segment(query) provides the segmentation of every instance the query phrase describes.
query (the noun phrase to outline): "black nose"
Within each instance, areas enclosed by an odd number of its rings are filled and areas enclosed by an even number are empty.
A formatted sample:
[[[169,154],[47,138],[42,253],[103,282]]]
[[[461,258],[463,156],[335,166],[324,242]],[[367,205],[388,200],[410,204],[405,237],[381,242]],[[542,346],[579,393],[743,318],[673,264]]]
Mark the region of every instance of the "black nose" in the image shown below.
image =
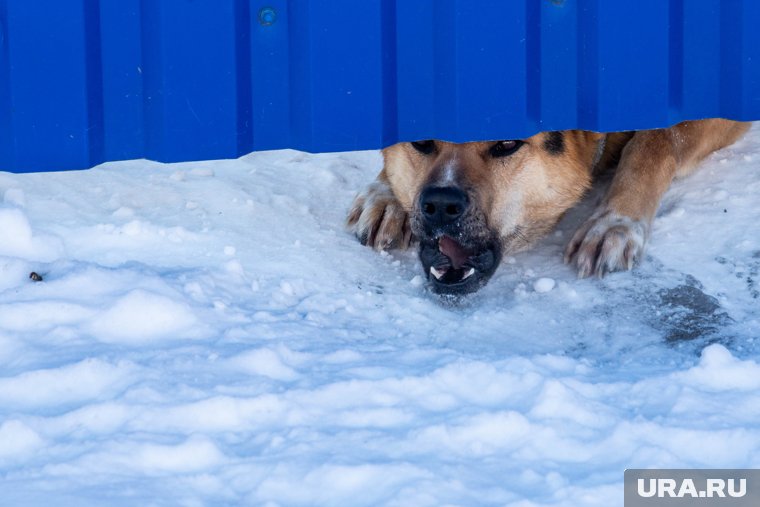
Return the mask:
[[[455,187],[426,187],[420,195],[420,207],[425,221],[428,225],[435,226],[442,226],[450,224],[454,222],[464,214],[468,205],[468,197],[463,191]]]

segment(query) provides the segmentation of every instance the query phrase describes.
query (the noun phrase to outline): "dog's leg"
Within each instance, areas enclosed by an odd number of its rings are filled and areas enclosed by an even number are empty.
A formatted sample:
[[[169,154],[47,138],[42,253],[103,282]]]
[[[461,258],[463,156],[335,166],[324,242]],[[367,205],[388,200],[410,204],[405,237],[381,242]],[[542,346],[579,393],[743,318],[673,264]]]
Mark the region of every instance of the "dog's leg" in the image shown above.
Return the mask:
[[[580,278],[592,275],[603,276],[608,272],[630,269],[642,256],[651,225],[662,196],[675,177],[687,174],[707,155],[734,142],[748,129],[749,124],[717,119],[681,123],[668,129],[637,132],[623,150],[618,167],[608,192],[600,205],[587,222],[576,233],[565,251],[565,262],[575,264]]]
[[[347,227],[354,233],[361,243],[377,250],[404,249],[410,245],[412,237],[408,214],[392,192],[384,170],[382,170],[375,181],[356,197],[347,219]]]

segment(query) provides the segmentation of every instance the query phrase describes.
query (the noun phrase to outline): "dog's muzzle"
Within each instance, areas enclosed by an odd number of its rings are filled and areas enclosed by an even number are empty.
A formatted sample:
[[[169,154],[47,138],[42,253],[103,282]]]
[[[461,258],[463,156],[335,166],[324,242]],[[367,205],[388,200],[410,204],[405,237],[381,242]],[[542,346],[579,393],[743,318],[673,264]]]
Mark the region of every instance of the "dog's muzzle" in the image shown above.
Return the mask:
[[[500,249],[497,242],[491,242],[487,244],[475,247],[467,247],[446,234],[434,239],[421,241],[419,254],[422,265],[434,291],[439,294],[455,295],[475,292],[485,284],[494,272],[500,260]]]
[[[450,295],[471,293],[483,286],[494,272],[500,260],[500,242],[486,239],[494,236],[484,227],[484,222],[468,194],[458,186],[428,186],[421,192],[418,202],[418,212],[413,223],[413,228],[420,241],[420,258],[427,277],[436,293]]]

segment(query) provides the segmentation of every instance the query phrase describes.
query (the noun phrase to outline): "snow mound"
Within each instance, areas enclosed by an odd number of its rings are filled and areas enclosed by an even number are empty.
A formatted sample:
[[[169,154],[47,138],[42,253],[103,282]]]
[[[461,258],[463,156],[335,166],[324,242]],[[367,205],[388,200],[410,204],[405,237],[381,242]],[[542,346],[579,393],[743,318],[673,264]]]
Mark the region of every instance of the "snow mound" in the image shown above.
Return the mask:
[[[161,475],[172,473],[185,473],[202,471],[211,469],[223,463],[226,459],[223,454],[213,442],[203,437],[192,437],[186,441],[176,445],[167,445],[145,444],[139,446],[135,449],[125,449],[128,455],[123,464],[133,470],[150,474]]]
[[[55,407],[107,398],[116,394],[130,382],[136,372],[133,364],[126,362],[112,364],[99,359],[86,359],[76,363],[63,365],[58,367],[26,371],[15,376],[0,378],[0,404],[11,407],[45,410]]]
[[[545,293],[550,291],[554,288],[556,283],[554,279],[550,278],[542,277],[535,281],[533,285],[535,291],[539,293]]]
[[[258,349],[240,354],[229,361],[229,366],[252,375],[259,375],[282,381],[290,381],[295,380],[300,377],[296,370],[287,365],[276,351],[269,349]]]
[[[15,257],[38,261],[47,262],[57,259],[63,254],[62,244],[58,238],[46,235],[35,235],[28,219],[22,210],[14,208],[8,208],[0,207],[0,231],[2,231],[2,241],[0,241],[0,257]]]
[[[97,340],[108,343],[137,344],[156,341],[195,338],[197,334],[194,328],[197,323],[197,318],[189,306],[168,297],[142,290],[133,290],[117,300],[107,309],[93,319],[89,327],[91,333]]]
[[[699,364],[687,371],[681,374],[682,379],[688,381],[689,384],[699,388],[717,391],[741,391],[756,392],[760,391],[760,364],[751,359],[743,361],[733,356],[730,351],[720,344],[713,344],[703,350]]]
[[[45,444],[40,435],[22,422],[17,420],[7,420],[0,427],[0,466],[5,462],[11,461],[16,457],[22,457],[27,456],[36,452]]]

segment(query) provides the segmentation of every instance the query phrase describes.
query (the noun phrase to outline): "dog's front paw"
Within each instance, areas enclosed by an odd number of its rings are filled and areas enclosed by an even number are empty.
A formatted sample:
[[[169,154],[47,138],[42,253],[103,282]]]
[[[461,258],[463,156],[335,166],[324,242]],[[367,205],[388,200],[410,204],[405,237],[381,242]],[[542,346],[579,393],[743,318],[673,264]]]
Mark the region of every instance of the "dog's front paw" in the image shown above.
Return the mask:
[[[361,243],[377,250],[387,250],[397,248],[403,249],[408,247],[411,241],[411,230],[409,224],[408,214],[393,194],[389,186],[382,181],[375,181],[362,193],[357,196],[347,218],[347,227],[354,233]]]
[[[639,260],[643,253],[649,229],[648,224],[607,210],[595,213],[576,233],[568,245],[565,252],[565,262],[574,264],[577,268],[579,279],[594,275],[601,278],[607,273],[622,270],[630,270]]]

